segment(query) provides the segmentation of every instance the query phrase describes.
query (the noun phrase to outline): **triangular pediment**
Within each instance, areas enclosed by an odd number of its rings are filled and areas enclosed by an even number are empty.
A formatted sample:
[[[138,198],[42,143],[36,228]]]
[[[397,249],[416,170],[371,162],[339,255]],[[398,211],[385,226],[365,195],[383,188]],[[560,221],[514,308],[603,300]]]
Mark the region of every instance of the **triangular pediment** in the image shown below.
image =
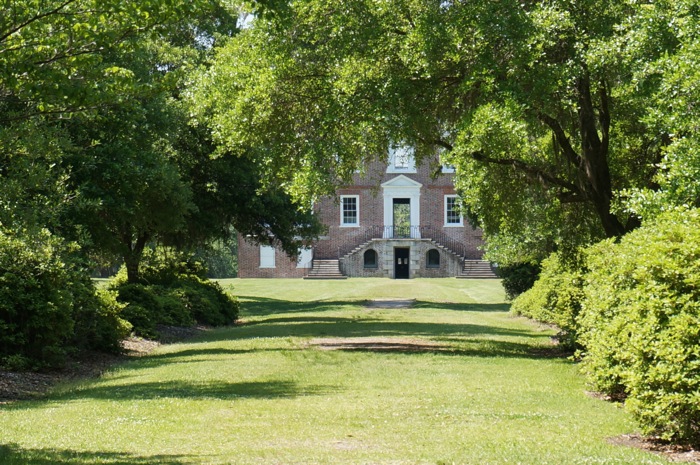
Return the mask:
[[[404,175],[399,175],[386,182],[381,184],[382,188],[414,188],[420,189],[422,186],[422,184],[416,181],[411,179]]]

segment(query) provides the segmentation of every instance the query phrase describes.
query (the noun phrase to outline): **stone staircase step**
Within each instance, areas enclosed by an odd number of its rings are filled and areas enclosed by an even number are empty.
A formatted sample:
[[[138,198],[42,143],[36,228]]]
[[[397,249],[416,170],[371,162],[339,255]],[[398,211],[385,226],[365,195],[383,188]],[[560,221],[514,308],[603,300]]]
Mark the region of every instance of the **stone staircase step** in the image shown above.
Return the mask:
[[[487,261],[481,260],[465,260],[463,268],[461,272],[457,277],[459,279],[498,279],[498,277],[492,268],[491,264]]]
[[[304,279],[347,279],[347,277],[342,274],[339,269],[339,260],[320,260],[314,259],[312,265],[312,267],[308,274]]]

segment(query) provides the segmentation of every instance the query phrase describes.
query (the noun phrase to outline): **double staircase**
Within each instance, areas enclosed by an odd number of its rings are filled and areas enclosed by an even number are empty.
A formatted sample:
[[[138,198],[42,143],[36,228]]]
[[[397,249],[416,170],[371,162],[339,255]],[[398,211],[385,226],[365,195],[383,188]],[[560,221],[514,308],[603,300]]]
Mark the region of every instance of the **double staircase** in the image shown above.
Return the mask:
[[[312,263],[312,267],[304,278],[305,279],[347,279],[347,277],[342,274],[339,269],[339,260],[335,259],[327,260],[314,259]]]

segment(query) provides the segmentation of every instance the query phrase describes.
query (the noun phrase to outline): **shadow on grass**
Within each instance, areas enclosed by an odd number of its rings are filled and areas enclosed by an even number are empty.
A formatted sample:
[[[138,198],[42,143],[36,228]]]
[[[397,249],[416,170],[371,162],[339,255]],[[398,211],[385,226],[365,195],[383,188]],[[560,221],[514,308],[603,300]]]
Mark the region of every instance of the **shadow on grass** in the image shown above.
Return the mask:
[[[388,338],[382,341],[370,338],[366,342],[359,338],[351,340],[340,338],[325,338],[321,340],[311,342],[310,346],[323,350],[330,351],[361,352],[390,354],[426,354],[450,356],[489,358],[521,358],[526,359],[563,358],[564,356],[555,346],[547,347],[534,347],[530,344],[508,341],[484,339],[471,339],[467,341],[461,341],[460,345],[440,344],[440,340],[428,341],[424,343],[403,340],[399,338],[394,339]]]
[[[365,307],[370,300],[364,299],[334,301],[330,300],[308,301],[293,301],[254,296],[247,296],[241,295],[237,297],[241,300],[244,315],[252,316],[265,316],[273,314],[279,314],[303,312],[320,312],[336,310],[346,306],[356,306]],[[458,311],[483,312],[507,312],[511,305],[506,303],[493,304],[461,303],[417,301],[407,308],[396,308],[395,311],[410,311],[410,309],[436,309]]]
[[[52,398],[53,401],[67,401],[75,399],[122,400],[145,400],[169,398],[196,400],[210,399],[221,400],[229,400],[249,398],[262,399],[292,398],[302,396],[319,395],[334,391],[335,387],[305,386],[301,387],[296,383],[288,381],[236,382],[208,381],[204,383],[196,383],[184,381],[166,381],[162,382],[130,383],[122,386],[92,384],[83,388],[61,394]]]
[[[457,311],[488,313],[493,312],[509,312],[511,304],[507,303],[491,304],[467,303],[437,302],[421,301],[417,301],[409,308],[416,309],[435,309]]]
[[[261,297],[257,296],[249,296],[239,295],[238,298],[240,300],[244,315],[253,316],[264,316],[274,314],[278,314],[302,312],[319,312],[336,310],[340,307],[352,305],[361,305],[365,302],[362,299],[354,301],[350,300],[346,301],[293,301]]]
[[[550,338],[550,334],[524,329],[515,329],[486,325],[419,322],[395,322],[371,318],[343,318],[310,317],[281,317],[271,318],[251,323],[225,333],[225,337],[238,340],[265,337],[369,337],[388,336],[440,338],[461,336],[465,337],[483,335],[506,337],[526,337],[533,340]]]
[[[192,457],[169,455],[137,456],[128,453],[80,451],[55,449],[26,449],[16,444],[0,444],[0,462],[4,465],[54,465],[58,464],[75,465],[91,465],[97,463],[111,465],[181,465],[192,463]]]

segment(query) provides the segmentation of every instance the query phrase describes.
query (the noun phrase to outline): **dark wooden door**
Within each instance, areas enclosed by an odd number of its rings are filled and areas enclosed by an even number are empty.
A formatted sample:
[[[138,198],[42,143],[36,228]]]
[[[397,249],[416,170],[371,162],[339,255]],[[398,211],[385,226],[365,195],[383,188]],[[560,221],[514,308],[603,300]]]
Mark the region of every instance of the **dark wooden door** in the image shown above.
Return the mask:
[[[409,279],[409,248],[394,248],[395,254],[394,261],[395,267],[395,279]]]

